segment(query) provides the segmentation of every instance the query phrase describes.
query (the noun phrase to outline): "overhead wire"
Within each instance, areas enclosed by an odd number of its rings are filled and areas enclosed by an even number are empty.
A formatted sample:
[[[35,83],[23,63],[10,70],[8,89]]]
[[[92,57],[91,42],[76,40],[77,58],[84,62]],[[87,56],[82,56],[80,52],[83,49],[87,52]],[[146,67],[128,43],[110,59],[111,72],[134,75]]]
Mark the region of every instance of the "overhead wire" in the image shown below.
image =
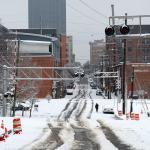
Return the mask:
[[[106,25],[106,23],[99,21],[89,16],[75,8],[68,3],[67,4],[70,8],[76,12],[77,12],[81,15],[93,21],[98,24],[100,23]]]
[[[99,15],[104,17],[108,19],[108,17],[94,8],[92,7],[82,0],[79,0],[80,2],[88,8],[93,11]]]
[[[68,22],[69,24],[73,24],[78,25],[76,24],[83,25],[96,26],[98,25],[94,24],[91,24],[80,22]]]

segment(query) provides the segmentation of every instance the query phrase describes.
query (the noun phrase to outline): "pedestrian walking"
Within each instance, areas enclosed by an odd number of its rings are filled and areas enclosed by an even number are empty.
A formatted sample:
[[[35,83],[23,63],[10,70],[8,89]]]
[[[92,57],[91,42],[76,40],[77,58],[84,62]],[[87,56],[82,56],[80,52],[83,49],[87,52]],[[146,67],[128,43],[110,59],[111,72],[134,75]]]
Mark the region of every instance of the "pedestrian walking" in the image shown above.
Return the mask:
[[[96,111],[97,113],[98,111],[99,105],[96,103],[95,107]]]

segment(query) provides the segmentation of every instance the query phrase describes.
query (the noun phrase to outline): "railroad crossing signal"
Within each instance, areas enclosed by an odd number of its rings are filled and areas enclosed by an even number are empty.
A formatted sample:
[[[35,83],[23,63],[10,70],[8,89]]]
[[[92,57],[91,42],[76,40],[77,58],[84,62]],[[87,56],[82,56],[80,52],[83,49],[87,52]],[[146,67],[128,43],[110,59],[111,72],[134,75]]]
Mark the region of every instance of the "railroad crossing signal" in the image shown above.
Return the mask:
[[[105,33],[108,37],[109,36],[113,35],[115,31],[113,26],[109,26],[105,28]]]
[[[129,33],[130,29],[129,26],[125,25],[124,25],[120,27],[120,30],[121,34],[125,34],[124,35]]]
[[[108,36],[114,35],[115,31],[114,27],[113,26],[109,26],[105,28],[105,34]],[[120,26],[120,33],[124,35],[128,34],[130,30],[129,26],[124,24],[123,26]]]

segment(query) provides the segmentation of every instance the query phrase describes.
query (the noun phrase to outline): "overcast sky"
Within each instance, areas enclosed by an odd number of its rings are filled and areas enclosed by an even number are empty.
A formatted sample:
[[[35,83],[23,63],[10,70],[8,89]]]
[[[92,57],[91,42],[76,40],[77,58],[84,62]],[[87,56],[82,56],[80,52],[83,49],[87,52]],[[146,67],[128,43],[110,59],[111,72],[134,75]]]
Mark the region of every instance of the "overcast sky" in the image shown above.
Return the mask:
[[[124,15],[126,13],[129,15],[150,15],[150,0],[66,0],[67,2],[67,31],[68,35],[73,35],[74,49],[74,53],[75,51],[77,61],[81,61],[82,63],[88,60],[89,58],[89,41],[91,41],[104,38],[104,30],[105,28],[108,24],[108,17],[111,16],[111,4],[114,4],[115,8],[115,15],[120,16],[120,15]],[[0,0],[0,15],[1,23],[5,25],[6,27],[11,28],[27,28],[28,26],[28,8],[27,1],[29,0]],[[131,24],[133,24],[138,21],[135,19],[128,22]],[[143,23],[145,22],[150,24],[150,19],[145,19],[144,18]],[[121,24],[124,22],[121,20],[116,20],[116,24]]]

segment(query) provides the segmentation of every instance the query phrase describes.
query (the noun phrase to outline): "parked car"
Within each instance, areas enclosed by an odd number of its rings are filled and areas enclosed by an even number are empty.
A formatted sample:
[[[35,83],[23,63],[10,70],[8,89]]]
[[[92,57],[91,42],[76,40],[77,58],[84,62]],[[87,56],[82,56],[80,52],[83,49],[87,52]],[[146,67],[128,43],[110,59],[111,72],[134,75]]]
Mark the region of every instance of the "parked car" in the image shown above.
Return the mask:
[[[102,95],[102,91],[99,89],[96,91],[96,95]]]
[[[136,91],[133,92],[133,95],[131,94],[131,91],[129,92],[129,98],[132,98],[132,99],[138,99],[139,97],[138,93]],[[132,96],[131,95],[132,95]]]
[[[73,95],[73,89],[66,89],[67,95]]]
[[[26,111],[30,109],[30,105],[29,105],[25,103],[20,103],[15,106],[15,111],[20,111],[25,110]],[[12,107],[12,110],[14,110],[14,107]]]
[[[90,85],[92,89],[97,89],[97,85],[96,84],[92,82]]]
[[[106,107],[103,109],[103,113],[106,114],[114,114],[114,109],[111,107]]]

